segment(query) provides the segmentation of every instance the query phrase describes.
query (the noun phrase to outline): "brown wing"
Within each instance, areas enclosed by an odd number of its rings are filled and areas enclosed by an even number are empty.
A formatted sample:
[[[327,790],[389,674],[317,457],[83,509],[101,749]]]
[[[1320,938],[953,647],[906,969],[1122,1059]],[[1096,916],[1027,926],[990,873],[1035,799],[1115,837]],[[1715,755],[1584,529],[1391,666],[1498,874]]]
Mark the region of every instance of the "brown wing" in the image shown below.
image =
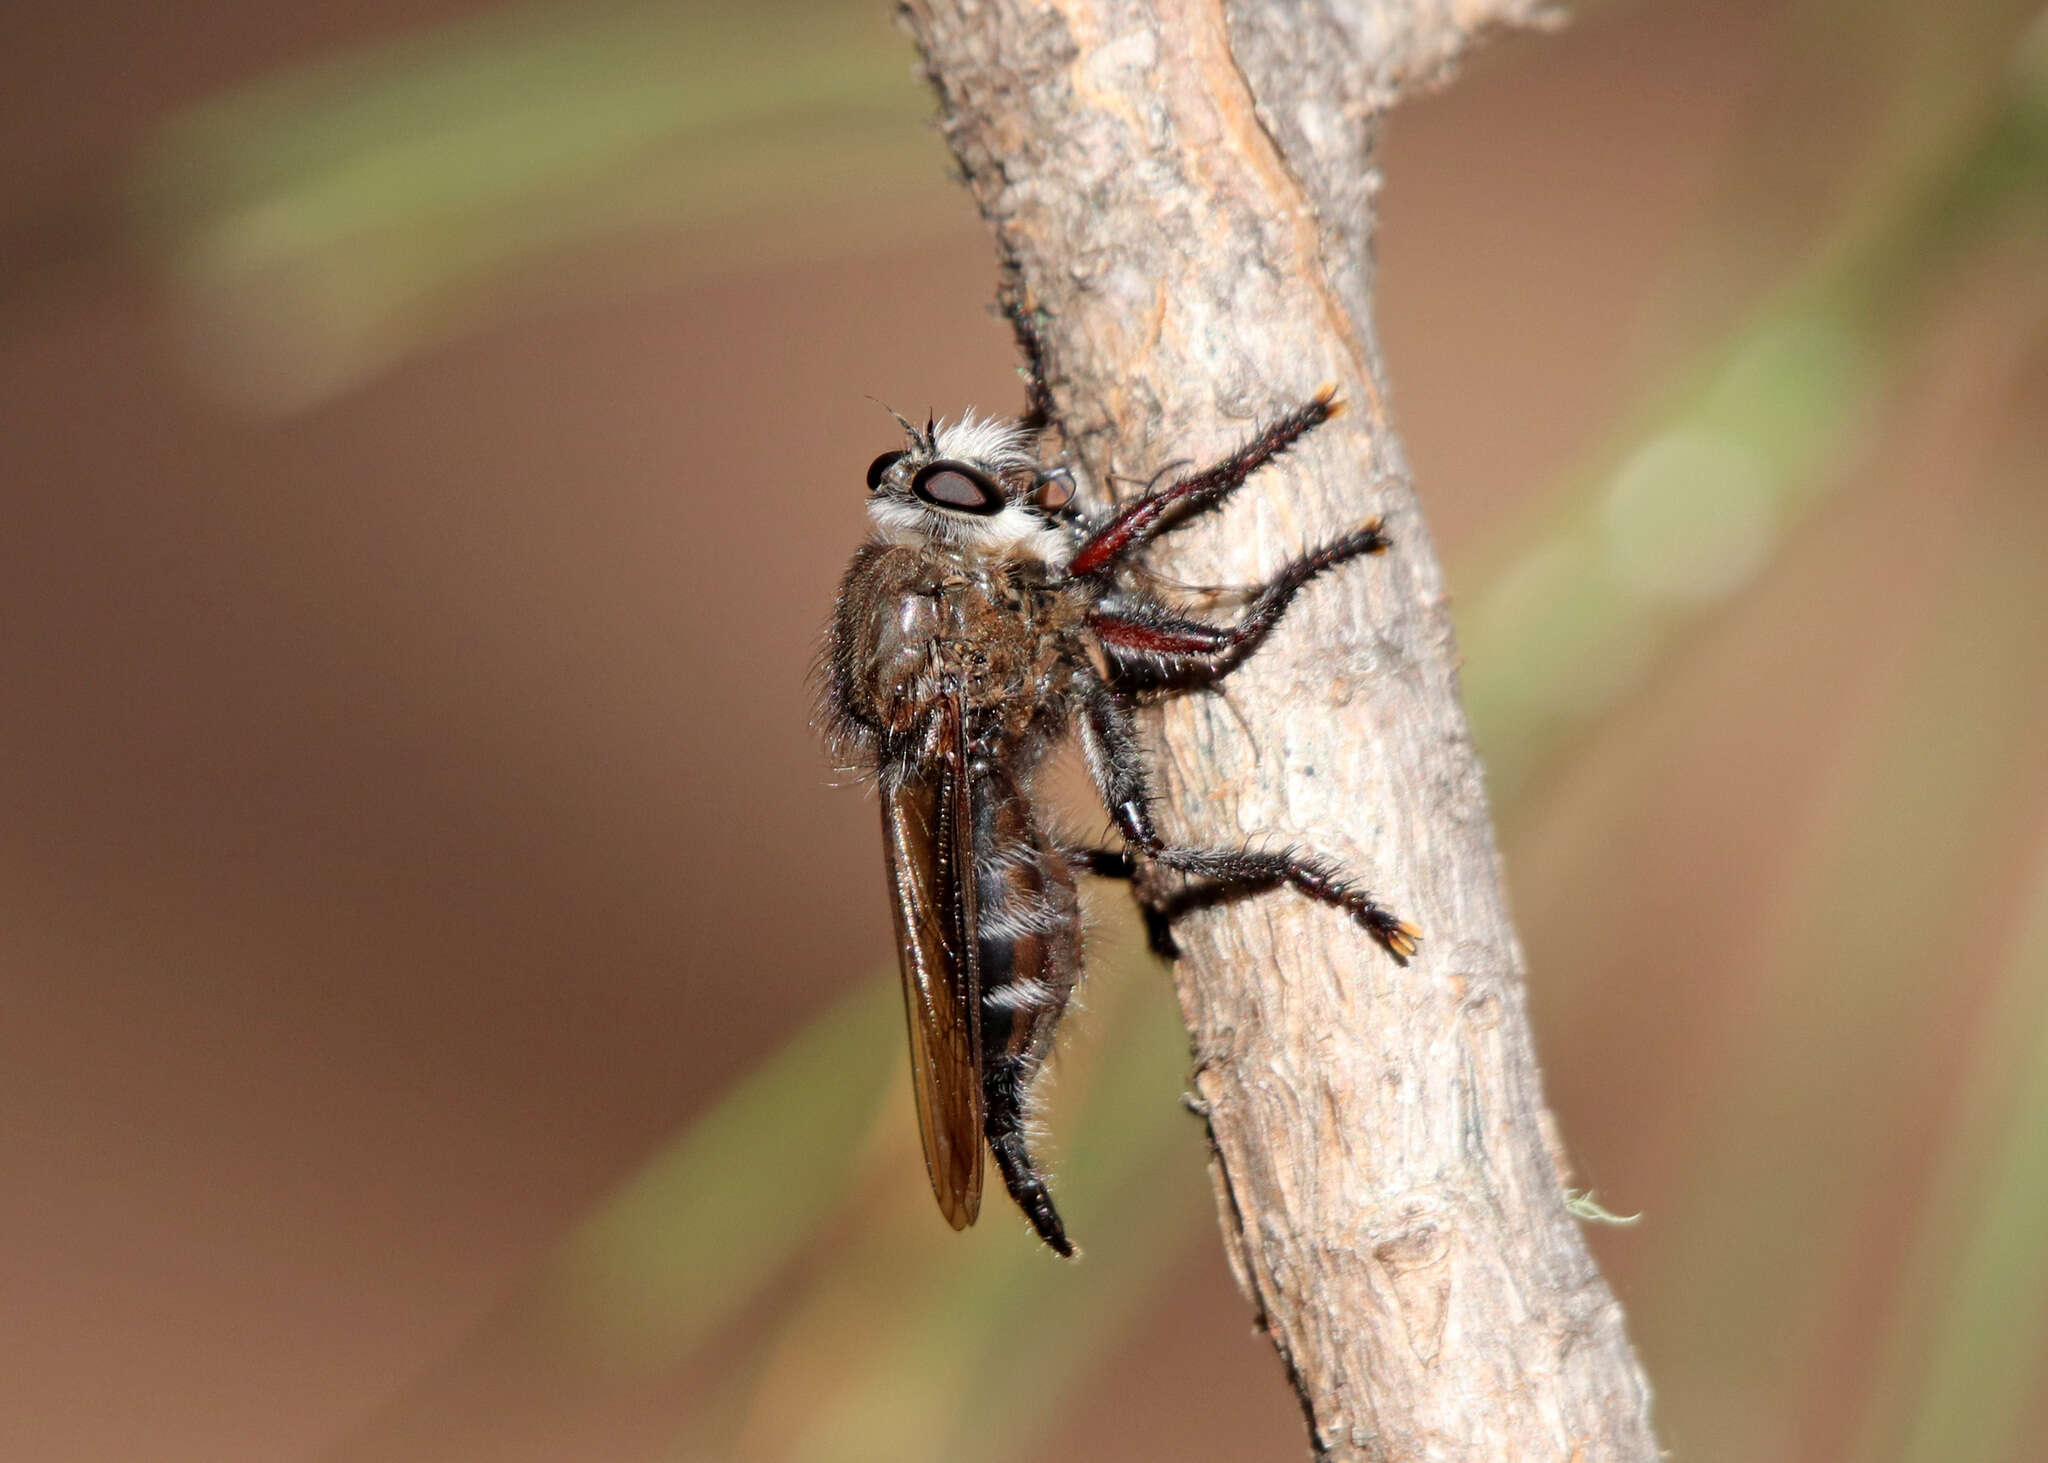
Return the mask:
[[[981,1075],[980,981],[978,961],[976,891],[972,868],[970,808],[958,705],[949,702],[942,717],[937,755],[915,778],[884,783],[882,817],[910,1041],[913,1091],[928,1172],[941,1212],[956,1230],[972,1224],[978,1215],[982,1184],[984,1103]]]

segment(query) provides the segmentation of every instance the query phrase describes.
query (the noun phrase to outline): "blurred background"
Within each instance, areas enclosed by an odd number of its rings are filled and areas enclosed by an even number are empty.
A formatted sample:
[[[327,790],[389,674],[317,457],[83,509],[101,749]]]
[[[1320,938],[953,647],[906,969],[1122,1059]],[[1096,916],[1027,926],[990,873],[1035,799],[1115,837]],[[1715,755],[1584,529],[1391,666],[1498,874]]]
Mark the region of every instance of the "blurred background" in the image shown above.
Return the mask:
[[[805,667],[862,515],[861,469],[895,432],[870,396],[915,413],[1020,400],[987,240],[936,139],[908,45],[879,3],[546,5],[83,0],[0,12],[0,1252],[0,1459],[1231,1460],[1302,1455],[1300,1416],[1221,1259],[1167,973],[1140,953],[1117,898],[1098,902],[1090,988],[1054,1083],[1049,1157],[1084,1263],[1054,1261],[1000,1200],[962,1237],[937,1218],[915,1152],[874,813],[814,746]],[[1556,35],[1508,37],[1388,129],[1379,300],[1396,410],[1458,599],[1469,693],[1526,940],[1546,1083],[1582,1184],[1633,1225],[1590,1228],[1655,1384],[1662,1441],[1683,1460],[2034,1460],[2048,1452],[2048,22],[2014,0],[1610,0]]]

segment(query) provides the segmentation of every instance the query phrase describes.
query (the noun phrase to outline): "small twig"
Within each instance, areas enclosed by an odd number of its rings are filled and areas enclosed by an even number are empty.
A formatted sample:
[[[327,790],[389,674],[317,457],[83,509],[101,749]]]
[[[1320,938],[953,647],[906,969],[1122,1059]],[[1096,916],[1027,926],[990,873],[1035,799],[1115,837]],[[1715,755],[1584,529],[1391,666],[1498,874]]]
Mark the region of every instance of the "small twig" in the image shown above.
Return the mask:
[[[1164,803],[1201,842],[1258,832],[1335,854],[1428,936],[1419,959],[1402,971],[1346,920],[1297,899],[1248,900],[1187,921],[1177,978],[1196,1058],[1192,1088],[1212,1134],[1220,1215],[1233,1265],[1299,1392],[1319,1457],[1648,1463],[1657,1456],[1644,1377],[1626,1342],[1619,1308],[1589,1259],[1549,1149],[1525,1005],[1520,951],[1506,911],[1481,777],[1465,731],[1441,576],[1383,406],[1382,368],[1368,327],[1376,118],[1405,86],[1442,78],[1483,27],[1538,18],[1529,0],[1058,0],[913,0],[907,10],[942,101],[944,126],[1046,345],[1053,424],[1094,483],[1145,475],[1170,458],[1214,459],[1263,419],[1335,380],[1353,409],[1257,480],[1231,509],[1178,535],[1168,572],[1196,583],[1248,583],[1292,551],[1379,515],[1395,541],[1391,553],[1320,583],[1234,684],[1235,717],[1212,698],[1179,702],[1162,717]]]

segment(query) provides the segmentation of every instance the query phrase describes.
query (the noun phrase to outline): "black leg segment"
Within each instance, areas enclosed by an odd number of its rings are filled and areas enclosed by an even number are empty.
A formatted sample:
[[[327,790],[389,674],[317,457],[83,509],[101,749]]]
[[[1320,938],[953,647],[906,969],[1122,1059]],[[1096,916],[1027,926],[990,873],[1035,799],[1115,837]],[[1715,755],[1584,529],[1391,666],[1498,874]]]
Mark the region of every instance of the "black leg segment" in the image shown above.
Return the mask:
[[[1194,908],[1213,905],[1286,885],[1309,897],[1345,911],[1403,966],[1419,949],[1420,929],[1386,909],[1368,892],[1351,884],[1328,862],[1315,856],[1241,848],[1204,850],[1161,846],[1150,855],[1165,866],[1209,880],[1208,885],[1189,892],[1194,896],[1183,902],[1170,901],[1165,912],[1168,919]]]
[[[1256,471],[1316,427],[1340,413],[1333,387],[1326,386],[1307,402],[1269,425],[1225,460],[1124,506],[1077,550],[1068,569],[1076,578],[1101,573],[1113,568],[1152,539],[1187,521],[1189,517],[1219,506]]]
[[[1178,959],[1181,951],[1172,934],[1172,923],[1184,894],[1177,894],[1165,899],[1150,898],[1134,889],[1132,894],[1146,926],[1148,947],[1158,957],[1170,961]],[[1137,859],[1127,851],[1090,848],[1068,850],[1068,858],[1075,871],[1101,878],[1129,882],[1135,880],[1139,866]]]
[[[1185,904],[1169,901],[1161,913],[1167,921],[1189,909],[1286,886],[1347,913],[1399,963],[1405,964],[1419,949],[1420,929],[1386,909],[1368,892],[1353,885],[1328,861],[1309,855],[1254,850],[1181,848],[1167,844],[1156,830],[1135,732],[1121,702],[1106,686],[1090,686],[1083,700],[1081,730],[1084,749],[1098,791],[1122,835],[1140,855],[1183,873],[1209,881],[1210,887]]]
[[[1213,685],[1240,665],[1262,645],[1298,593],[1319,575],[1352,559],[1384,552],[1390,543],[1377,519],[1288,563],[1270,580],[1256,590],[1237,624],[1226,628],[1178,615],[1160,605],[1132,596],[1090,616],[1090,624],[1110,659],[1119,691],[1191,690]]]
[[[1038,328],[1037,313],[1024,302],[1022,278],[1017,277],[1018,265],[1011,259],[1006,272],[1009,276],[1001,292],[1000,302],[1003,313],[1011,325],[1016,343],[1025,360],[1026,410],[1020,423],[1031,431],[1041,431],[1050,423],[1052,412],[1051,392],[1046,377],[1044,344]]]

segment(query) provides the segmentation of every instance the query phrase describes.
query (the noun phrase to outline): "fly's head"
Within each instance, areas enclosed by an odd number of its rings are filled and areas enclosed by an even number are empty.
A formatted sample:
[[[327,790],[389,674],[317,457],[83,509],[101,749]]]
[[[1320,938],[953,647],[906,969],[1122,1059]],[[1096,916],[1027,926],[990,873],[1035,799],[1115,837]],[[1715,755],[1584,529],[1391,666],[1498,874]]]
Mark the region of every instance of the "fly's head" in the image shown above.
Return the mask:
[[[934,544],[976,554],[1037,560],[1056,568],[1065,565],[1074,540],[1068,528],[1073,488],[1069,474],[1042,469],[1032,449],[1035,435],[1021,424],[996,418],[978,418],[970,411],[954,423],[929,420],[922,430],[898,415],[910,445],[878,456],[868,469],[869,513],[879,533],[889,541],[917,545]]]

